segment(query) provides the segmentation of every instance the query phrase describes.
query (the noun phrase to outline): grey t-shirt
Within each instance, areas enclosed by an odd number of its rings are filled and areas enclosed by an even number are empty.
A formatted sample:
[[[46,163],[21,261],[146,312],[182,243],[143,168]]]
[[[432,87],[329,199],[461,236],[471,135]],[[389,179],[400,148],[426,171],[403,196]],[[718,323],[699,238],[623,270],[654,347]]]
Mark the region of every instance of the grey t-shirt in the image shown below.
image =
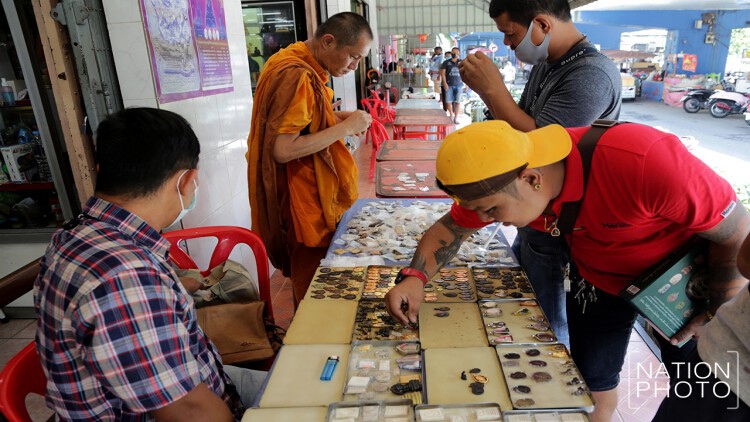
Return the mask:
[[[747,317],[750,313],[750,286],[745,286],[731,301],[722,305],[713,319],[704,326],[703,332],[698,341],[698,352],[702,360],[710,364],[713,375],[727,383],[732,391],[746,404],[750,404],[750,324]]]
[[[608,58],[599,52],[587,54],[563,66],[559,67],[550,74],[544,87],[540,92],[533,111],[531,109],[533,100],[538,88],[544,80],[548,70],[556,64],[547,62],[534,66],[519,103],[523,110],[534,118],[539,128],[551,124],[559,124],[565,127],[575,127],[588,126],[595,120],[600,118],[616,120],[619,116],[621,105],[621,77],[615,64]],[[587,42],[579,46],[594,48],[593,44]]]

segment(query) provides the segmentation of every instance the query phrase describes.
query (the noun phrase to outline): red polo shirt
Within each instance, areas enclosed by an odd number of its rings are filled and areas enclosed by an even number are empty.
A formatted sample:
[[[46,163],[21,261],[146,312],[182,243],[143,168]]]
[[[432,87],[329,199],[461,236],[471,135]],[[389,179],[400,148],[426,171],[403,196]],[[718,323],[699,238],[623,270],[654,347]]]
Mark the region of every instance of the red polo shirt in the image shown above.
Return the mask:
[[[617,294],[629,282],[686,242],[693,234],[711,229],[721,222],[737,204],[736,195],[729,183],[686,149],[676,136],[642,125],[629,123],[618,125],[608,130],[598,143],[593,157],[586,194],[572,236],[567,236],[571,249],[571,254],[584,278],[606,292]],[[577,148],[573,148],[571,153],[565,160],[565,179],[561,194],[551,202],[553,212],[558,216],[563,203],[580,200],[583,190],[583,180],[580,155]],[[475,212],[453,204],[451,215],[457,224],[466,227],[482,227],[487,224],[481,222]],[[567,128],[575,146],[589,128]],[[535,229],[545,231],[541,217],[529,225]]]

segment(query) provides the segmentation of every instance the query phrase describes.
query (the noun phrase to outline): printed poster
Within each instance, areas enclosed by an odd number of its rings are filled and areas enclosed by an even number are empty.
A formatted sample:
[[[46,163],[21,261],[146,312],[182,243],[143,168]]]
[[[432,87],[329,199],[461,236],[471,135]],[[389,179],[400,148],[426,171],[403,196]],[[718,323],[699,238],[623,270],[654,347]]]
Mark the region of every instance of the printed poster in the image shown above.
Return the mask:
[[[698,58],[697,55],[691,54],[683,54],[682,70],[686,71],[695,72],[696,72],[697,66],[697,62]]]
[[[201,96],[233,91],[233,87],[230,57],[226,29],[223,0],[142,0],[142,13],[151,56],[152,71],[155,81],[159,103],[165,103]]]

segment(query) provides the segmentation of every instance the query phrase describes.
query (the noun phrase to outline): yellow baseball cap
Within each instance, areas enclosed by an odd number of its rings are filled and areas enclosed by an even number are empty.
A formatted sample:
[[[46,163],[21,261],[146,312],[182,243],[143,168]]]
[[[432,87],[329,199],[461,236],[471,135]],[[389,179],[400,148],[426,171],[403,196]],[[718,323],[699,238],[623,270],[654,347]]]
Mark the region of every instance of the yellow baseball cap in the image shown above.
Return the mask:
[[[525,133],[514,129],[505,121],[494,120],[471,124],[452,133],[445,138],[438,151],[436,162],[436,177],[440,186],[450,194],[463,199],[476,199],[477,193],[482,191],[486,197],[501,189],[515,178],[516,174],[509,174],[500,181],[496,178],[514,170],[519,171],[524,168],[537,168],[563,160],[571,152],[572,142],[568,133],[562,126],[554,124]],[[460,193],[465,187],[474,192],[471,198],[463,197]],[[487,179],[493,179],[493,183],[487,183]],[[473,185],[479,182],[480,186]]]

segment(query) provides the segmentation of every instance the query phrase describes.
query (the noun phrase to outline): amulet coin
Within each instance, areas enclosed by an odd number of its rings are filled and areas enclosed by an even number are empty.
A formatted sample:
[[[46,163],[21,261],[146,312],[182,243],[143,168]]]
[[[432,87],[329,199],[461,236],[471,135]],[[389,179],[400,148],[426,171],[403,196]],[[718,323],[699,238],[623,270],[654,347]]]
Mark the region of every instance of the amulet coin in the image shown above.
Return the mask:
[[[473,377],[475,381],[481,383],[481,384],[485,384],[489,381],[487,377],[479,374],[474,374]]]
[[[472,393],[476,395],[480,395],[484,393],[484,387],[483,383],[475,382],[470,384],[470,386]]]
[[[521,385],[520,385],[513,387],[513,389],[516,392],[524,394],[527,394],[531,392],[531,388],[527,386]]]
[[[532,374],[532,379],[537,382],[549,382],[552,378],[552,377],[549,373],[545,372],[534,372],[536,373]]]
[[[534,405],[535,403],[534,399],[527,398],[526,399],[522,399],[516,400],[515,405],[515,407],[529,407]]]

